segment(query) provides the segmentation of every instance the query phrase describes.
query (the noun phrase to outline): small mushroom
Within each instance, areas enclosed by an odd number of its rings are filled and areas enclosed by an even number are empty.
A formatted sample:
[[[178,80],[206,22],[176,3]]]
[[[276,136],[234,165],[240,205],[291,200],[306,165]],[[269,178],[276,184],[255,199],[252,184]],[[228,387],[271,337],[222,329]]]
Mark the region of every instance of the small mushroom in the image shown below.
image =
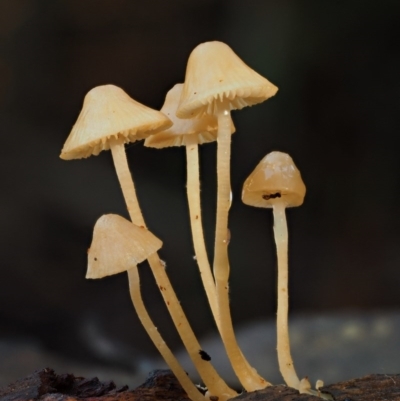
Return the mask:
[[[233,52],[231,48],[222,42],[214,41],[198,45],[192,52],[189,58],[186,71],[185,81],[179,105],[176,114],[179,118],[190,118],[199,117],[204,114],[214,115],[218,118],[217,181],[218,185],[214,259],[213,268],[216,285],[221,334],[229,358],[237,376],[246,390],[251,391],[266,387],[269,383],[259,376],[249,364],[242,354],[235,338],[232,325],[229,306],[229,286],[228,282],[229,274],[228,245],[228,214],[231,202],[230,167],[231,120],[230,111],[234,109],[239,109],[265,101],[277,92],[277,87],[249,67]]]
[[[160,249],[162,245],[162,241],[157,238],[146,228],[137,226],[124,218],[114,214],[107,214],[99,218],[94,227],[92,243],[88,251],[88,268],[86,276],[87,279],[96,279],[123,272],[135,267]]]
[[[299,389],[298,389],[300,394],[311,394],[311,384],[307,376],[300,380]]]
[[[306,190],[299,171],[289,155],[281,152],[272,152],[265,156],[246,180],[243,187],[242,198],[244,203],[253,206],[273,209],[274,223],[274,233],[277,250],[278,268],[278,292],[277,319],[277,346],[278,360],[281,373],[287,385],[299,390],[301,385],[303,391],[307,386],[307,379],[301,384],[294,367],[290,351],[290,346],[288,324],[288,235],[285,211],[287,207],[300,206],[303,202]]]
[[[140,226],[145,225],[138,202],[132,176],[129,170],[124,147],[125,143],[134,142],[145,138],[172,125],[171,121],[162,113],[141,104],[133,99],[120,88],[113,85],[105,85],[96,87],[89,91],[85,97],[82,110],[74,126],[63,147],[60,157],[65,160],[85,158],[94,155],[98,155],[101,151],[111,149],[113,160],[117,174],[132,222]]]
[[[204,401],[204,397],[192,382],[161,336],[150,317],[143,302],[140,289],[140,279],[137,265],[161,248],[162,242],[144,227],[139,227],[117,215],[110,214],[100,217],[94,227],[92,243],[88,253],[88,268],[86,278],[96,279],[128,271],[128,275],[131,299],[138,316],[144,328],[158,350],[192,401]]]
[[[136,225],[146,227],[144,219],[137,199],[132,177],[128,166],[124,147],[125,143],[138,140],[171,126],[172,122],[162,113],[142,105],[129,97],[122,89],[112,85],[105,85],[94,88],[86,95],[82,110],[62,150],[60,157],[67,160],[97,155],[103,150],[111,149],[113,159],[117,174],[132,222]],[[236,392],[229,388],[210,364],[202,360],[197,351],[201,348],[193,332],[165,271],[163,264],[157,254],[153,253],[148,260],[151,269],[164,300],[176,328],[197,370],[212,394],[218,394],[222,397],[229,398],[235,396]]]
[[[218,124],[216,116],[212,115],[203,115],[202,117],[194,119],[179,119],[175,114],[182,92],[183,84],[177,84],[167,93],[163,107],[159,110],[169,117],[173,123],[172,127],[149,137],[145,140],[144,145],[148,147],[161,148],[172,146],[185,146],[186,150],[187,166],[187,193],[190,216],[190,221],[195,253],[196,258],[199,268],[201,277],[212,312],[217,324],[219,323],[215,284],[208,258],[205,244],[201,214],[199,163],[198,145],[201,144],[216,141],[217,137]],[[234,131],[233,122],[232,124],[232,131]]]

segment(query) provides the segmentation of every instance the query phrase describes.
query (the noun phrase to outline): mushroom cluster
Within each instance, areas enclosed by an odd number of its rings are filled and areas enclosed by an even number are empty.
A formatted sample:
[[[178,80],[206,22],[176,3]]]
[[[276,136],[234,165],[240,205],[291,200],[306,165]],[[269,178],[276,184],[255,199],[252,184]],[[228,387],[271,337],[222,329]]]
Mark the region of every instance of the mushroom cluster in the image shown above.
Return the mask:
[[[147,147],[162,148],[172,146],[185,146],[187,161],[187,192],[190,222],[197,264],[211,311],[235,374],[246,391],[255,391],[271,385],[267,380],[261,377],[245,358],[236,340],[229,305],[229,272],[228,246],[229,242],[228,216],[231,203],[230,164],[230,152],[231,134],[235,131],[230,112],[265,101],[276,94],[277,87],[246,65],[226,44],[217,41],[200,44],[192,52],[188,61],[184,83],[175,85],[168,93],[161,111],[152,110],[132,99],[122,89],[112,85],[97,86],[86,95],[82,110],[59,156],[65,160],[85,158],[110,149],[131,222],[114,214],[103,215],[96,223],[88,256],[87,278],[95,279],[127,271],[132,303],[145,330],[180,382],[190,398],[195,401],[207,399],[224,401],[237,395],[216,372],[208,356],[202,349],[185,315],[157,252],[163,243],[148,230],[139,205],[134,184],[125,153],[125,144],[143,139]],[[288,249],[285,207],[300,206],[306,193],[300,174],[289,155],[273,151],[264,158],[245,182],[243,190],[243,203],[259,207],[273,208],[278,267],[277,350],[280,369],[286,384],[303,392],[312,393],[308,379],[298,380],[290,353],[288,323]],[[146,260],[148,262],[167,309],[187,351],[201,378],[206,389],[205,395],[192,383],[152,322],[141,297],[139,270],[136,265]],[[214,260],[210,263],[204,240],[201,211],[198,145],[217,140],[217,197]]]

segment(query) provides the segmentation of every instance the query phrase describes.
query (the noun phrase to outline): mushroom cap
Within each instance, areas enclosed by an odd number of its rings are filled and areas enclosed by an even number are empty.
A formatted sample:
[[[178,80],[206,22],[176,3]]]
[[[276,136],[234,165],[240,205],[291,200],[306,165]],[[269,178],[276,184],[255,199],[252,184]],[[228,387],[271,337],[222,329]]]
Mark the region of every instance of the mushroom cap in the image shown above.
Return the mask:
[[[305,196],[306,190],[299,171],[295,165],[291,157],[285,153],[274,151],[265,156],[246,180],[243,186],[242,197],[242,201],[246,204],[258,207],[270,208],[279,202],[284,202],[285,207],[291,207],[300,206],[303,202]]]
[[[215,114],[217,101],[229,100],[229,109],[239,109],[262,102],[276,94],[278,88],[244,63],[232,50],[229,46],[221,42],[215,41],[200,44],[192,51],[188,61],[184,86],[176,115],[180,118],[190,118],[199,116],[203,114]]]
[[[77,159],[97,155],[102,151],[110,148],[109,142],[110,138],[123,138],[125,143],[143,139],[152,134],[173,125],[171,121],[162,113],[141,104],[130,97],[120,88],[113,85],[102,85],[94,88],[87,93],[84,100],[83,107],[73,128],[63,147],[60,157],[65,160]]]
[[[171,127],[154,135],[149,136],[145,141],[144,145],[149,147],[162,148],[172,146],[184,146],[188,143],[194,142],[200,144],[213,141],[217,139],[218,124],[216,116],[212,115],[206,115],[198,119],[181,119],[176,116],[176,111],[180,98],[182,92],[183,84],[176,84],[173,88],[169,90],[166,96],[165,101],[160,111],[170,118],[173,123]]]
[[[144,145],[148,147],[159,148],[174,146],[185,146],[191,143],[201,144],[217,140],[218,126],[217,116],[213,115],[203,115],[202,117],[193,119],[181,119],[176,116],[176,112],[183,88],[183,84],[176,84],[173,88],[169,90],[166,96],[165,101],[160,111],[170,118],[173,123],[171,127],[161,132],[159,132],[146,138]],[[231,131],[234,132],[235,128],[231,120]]]
[[[92,242],[88,254],[88,266],[86,278],[95,279],[123,272],[136,267],[137,264],[145,260],[160,249],[163,242],[156,237],[146,228],[138,226],[120,216],[113,214],[108,214],[101,217],[97,220],[94,229]]]

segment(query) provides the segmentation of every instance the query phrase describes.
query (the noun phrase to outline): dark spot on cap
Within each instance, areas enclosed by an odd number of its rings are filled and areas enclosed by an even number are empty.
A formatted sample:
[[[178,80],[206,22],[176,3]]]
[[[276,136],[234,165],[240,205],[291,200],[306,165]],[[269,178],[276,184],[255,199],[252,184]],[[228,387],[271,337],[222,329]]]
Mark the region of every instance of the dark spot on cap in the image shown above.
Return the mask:
[[[262,195],[262,198],[266,200],[278,198],[281,198],[281,194],[278,192],[279,193],[269,194]]]

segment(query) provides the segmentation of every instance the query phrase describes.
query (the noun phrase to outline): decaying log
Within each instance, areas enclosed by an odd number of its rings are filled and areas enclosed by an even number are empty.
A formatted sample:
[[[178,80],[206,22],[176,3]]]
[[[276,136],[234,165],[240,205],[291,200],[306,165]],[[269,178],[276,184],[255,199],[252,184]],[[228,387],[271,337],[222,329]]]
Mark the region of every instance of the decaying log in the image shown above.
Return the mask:
[[[117,388],[113,382],[100,382],[97,378],[91,379],[87,379],[69,374],[58,375],[51,369],[44,369],[17,381],[0,390],[0,401],[106,401],[152,401],[156,400],[165,401],[190,401],[182,388],[170,370],[158,370],[151,373],[145,383],[133,390],[129,390],[127,386]]]
[[[274,386],[271,386],[261,390],[248,393],[244,393],[234,399],[236,401],[322,401],[321,398],[316,397],[312,395],[305,394],[301,394],[296,390],[292,388],[282,385],[278,385]]]
[[[170,370],[157,370],[152,372],[144,384],[131,391],[127,386],[117,388],[113,382],[100,382],[97,378],[87,379],[69,374],[58,375],[51,369],[43,369],[23,379],[19,380],[0,390],[0,401],[190,401],[182,388]],[[332,396],[333,401],[381,401],[385,400],[400,401],[400,375],[371,375],[323,387],[321,391]],[[282,385],[268,387],[263,390],[241,394],[233,400],[238,401],[322,401],[318,397],[305,394],[300,394],[295,390]]]
[[[324,387],[320,390],[331,394],[335,401],[382,401],[386,400],[395,401],[400,401],[400,374],[395,374],[391,375],[387,374],[372,374],[364,377],[341,382]]]

